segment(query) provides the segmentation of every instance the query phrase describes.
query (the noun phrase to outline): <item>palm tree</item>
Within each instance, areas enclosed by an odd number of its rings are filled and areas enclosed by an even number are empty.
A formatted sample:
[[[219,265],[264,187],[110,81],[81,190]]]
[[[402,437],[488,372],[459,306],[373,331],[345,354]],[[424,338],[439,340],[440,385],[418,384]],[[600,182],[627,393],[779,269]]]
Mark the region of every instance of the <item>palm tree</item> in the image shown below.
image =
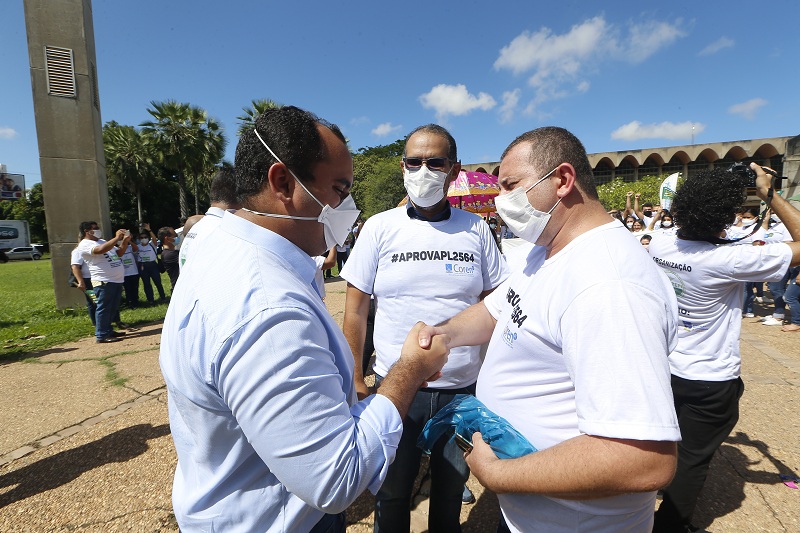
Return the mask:
[[[208,116],[207,112],[200,107],[169,100],[164,102],[152,101],[148,113],[155,119],[142,123],[144,133],[160,155],[162,164],[174,173],[178,181],[181,217],[188,217],[189,213],[186,189],[187,179],[196,176],[208,165],[214,165],[221,160],[225,145],[225,141],[220,124]],[[195,192],[197,192],[197,183],[195,183]]]
[[[103,126],[103,137],[107,176],[112,184],[118,188],[130,191],[136,196],[138,220],[143,221],[141,195],[143,189],[156,175],[155,159],[151,147],[146,141],[141,131],[131,126],[121,125],[111,120]]]
[[[269,99],[253,99],[250,107],[243,107],[244,114],[236,118],[239,120],[239,127],[237,133],[240,137],[244,132],[252,130],[255,126],[255,122],[259,115],[268,109],[272,109],[282,107],[282,104],[277,103]]]

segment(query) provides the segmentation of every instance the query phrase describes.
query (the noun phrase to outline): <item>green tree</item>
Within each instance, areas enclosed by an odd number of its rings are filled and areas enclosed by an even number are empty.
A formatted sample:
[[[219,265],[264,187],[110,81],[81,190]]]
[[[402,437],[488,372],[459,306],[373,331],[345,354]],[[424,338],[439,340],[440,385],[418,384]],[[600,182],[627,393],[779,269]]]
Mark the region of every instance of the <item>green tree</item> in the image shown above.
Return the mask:
[[[37,183],[30,189],[24,197],[13,202],[12,209],[12,219],[19,220],[27,220],[29,224],[30,236],[32,242],[42,243],[47,242],[47,232],[45,214],[43,189],[41,183]]]
[[[113,186],[121,190],[130,192],[135,195],[137,204],[137,221],[143,221],[142,202],[142,192],[146,185],[154,180],[157,174],[158,170],[155,164],[155,156],[152,145],[148,143],[143,133],[132,126],[120,125],[114,121],[109,121],[103,128],[104,150],[106,162],[106,170],[109,182]]]
[[[187,191],[187,179],[192,179],[214,159],[213,147],[219,145],[221,137],[222,148],[219,152],[219,157],[213,164],[219,163],[224,145],[224,138],[219,124],[208,116],[207,112],[201,108],[172,100],[164,102],[153,101],[147,111],[154,119],[142,123],[143,132],[163,165],[175,175],[179,190],[179,201],[181,217],[189,217]]]
[[[636,182],[626,182],[622,178],[618,178],[597,187],[600,201],[608,210],[616,209],[623,210],[626,204],[626,195],[628,191],[641,194],[639,201],[640,205],[649,202],[657,206],[660,202],[659,195],[660,185],[668,175],[663,175],[651,175],[640,177]],[[678,185],[682,184],[682,178],[679,178]]]
[[[251,107],[243,107],[243,114],[237,117],[239,124],[237,133],[240,137],[244,132],[252,130],[255,126],[255,122],[259,115],[269,109],[282,107],[282,105],[269,99],[256,99],[251,102]]]

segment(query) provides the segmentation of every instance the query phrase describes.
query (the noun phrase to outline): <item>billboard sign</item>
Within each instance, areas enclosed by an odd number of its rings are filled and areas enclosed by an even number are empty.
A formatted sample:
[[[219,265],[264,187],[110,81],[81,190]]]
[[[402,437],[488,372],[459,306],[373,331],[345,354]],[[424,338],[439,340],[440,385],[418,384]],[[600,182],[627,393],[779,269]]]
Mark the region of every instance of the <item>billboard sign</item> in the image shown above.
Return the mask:
[[[24,196],[25,186],[24,175],[18,174],[0,173],[0,199],[5,200],[18,200]]]

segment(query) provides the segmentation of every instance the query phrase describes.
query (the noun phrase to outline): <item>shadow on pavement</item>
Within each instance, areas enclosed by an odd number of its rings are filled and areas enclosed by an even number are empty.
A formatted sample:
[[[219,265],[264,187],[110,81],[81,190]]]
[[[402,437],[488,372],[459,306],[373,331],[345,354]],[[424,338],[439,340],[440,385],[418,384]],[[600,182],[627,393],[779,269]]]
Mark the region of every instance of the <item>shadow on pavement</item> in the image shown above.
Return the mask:
[[[149,424],[140,424],[123,429],[97,440],[43,459],[27,466],[0,476],[0,489],[15,487],[0,495],[0,508],[71,482],[82,474],[105,464],[128,461],[146,452],[149,447],[146,441],[170,434],[169,424],[163,424],[155,427]]]
[[[32,358],[36,358],[52,354],[60,354],[79,350],[75,347],[68,348],[60,347],[55,347],[53,348],[32,352],[23,350],[11,352],[7,352],[0,361],[0,366],[2,366],[13,363]]]
[[[694,525],[704,528],[711,526],[714,520],[740,509],[746,497],[745,490],[746,484],[755,484],[774,485],[782,483],[779,474],[793,474],[791,469],[771,454],[768,446],[765,442],[751,439],[746,433],[737,432],[726,440],[712,462],[709,474],[699,500],[697,514]],[[760,457],[753,460],[736,446],[751,446]],[[772,464],[775,469],[753,469],[754,465],[764,465],[764,458]]]

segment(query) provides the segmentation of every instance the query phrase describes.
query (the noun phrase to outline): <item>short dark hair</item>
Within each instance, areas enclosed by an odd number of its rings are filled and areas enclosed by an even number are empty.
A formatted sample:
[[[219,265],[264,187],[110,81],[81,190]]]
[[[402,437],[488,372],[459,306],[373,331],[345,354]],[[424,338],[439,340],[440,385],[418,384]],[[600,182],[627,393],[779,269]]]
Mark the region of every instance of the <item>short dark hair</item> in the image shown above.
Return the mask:
[[[650,202],[646,202],[641,206],[644,208],[648,207],[652,208],[653,206],[654,205]]]
[[[447,156],[451,163],[454,163],[458,161],[457,152],[457,146],[455,140],[448,130],[443,127],[436,124],[429,124],[420,126],[411,131],[405,138],[406,143],[411,136],[419,132],[424,132],[439,136],[447,140],[448,144],[448,154]],[[407,155],[404,147],[403,156]]]
[[[209,198],[211,203],[219,203],[226,204],[226,208],[234,206],[238,203],[236,193],[236,177],[234,167],[227,164],[217,170],[211,184]]]
[[[592,169],[584,146],[576,136],[564,128],[550,126],[529,131],[517,137],[504,151],[501,159],[505,157],[512,148],[522,143],[530,143],[529,161],[533,164],[549,170],[562,163],[570,163],[576,171],[576,181],[584,194],[593,199],[599,199]]]
[[[171,233],[175,230],[171,227],[163,227],[158,230],[157,236],[159,240],[163,243],[164,238],[167,236],[171,236]]]
[[[86,231],[91,231],[92,227],[98,225],[97,222],[93,221],[85,221],[80,223],[79,227],[79,231],[81,239],[83,239],[84,235],[85,235]]]
[[[241,135],[237,146],[235,158],[236,196],[239,202],[243,203],[250,197],[260,192],[266,182],[269,169],[277,161],[263,145],[255,133],[256,129],[263,140],[300,180],[307,182],[313,181],[313,166],[329,157],[317,126],[325,126],[331,131],[346,145],[346,140],[340,129],[335,125],[321,119],[312,113],[294,106],[283,106],[266,110],[259,115],[255,123],[255,130],[250,130]]]
[[[711,170],[705,170],[688,177],[676,192],[672,205],[674,215],[673,219],[678,228],[679,237],[689,240],[702,240],[715,239],[727,226],[733,222],[736,211],[746,200],[745,179],[725,169],[718,168]]]

